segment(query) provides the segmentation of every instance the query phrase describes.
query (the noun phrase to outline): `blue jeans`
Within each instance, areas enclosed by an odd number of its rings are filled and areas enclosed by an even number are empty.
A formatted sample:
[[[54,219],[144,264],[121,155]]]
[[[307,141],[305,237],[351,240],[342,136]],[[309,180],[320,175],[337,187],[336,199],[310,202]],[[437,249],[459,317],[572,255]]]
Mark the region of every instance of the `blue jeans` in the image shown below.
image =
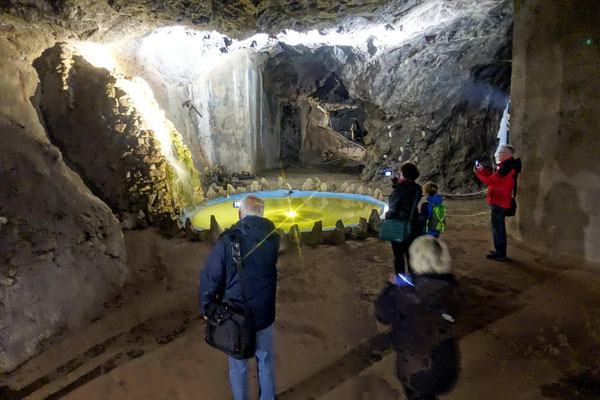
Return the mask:
[[[274,360],[273,339],[273,325],[272,325],[256,333],[256,348],[255,357],[257,360],[259,388],[259,400],[275,400]],[[248,400],[248,387],[247,370],[248,360],[239,360],[229,356],[229,363],[230,367],[229,372],[231,387],[234,400]]]
[[[495,250],[499,255],[506,256],[507,244],[506,230],[505,223],[505,217],[506,209],[492,204],[490,204],[491,212],[491,227]]]

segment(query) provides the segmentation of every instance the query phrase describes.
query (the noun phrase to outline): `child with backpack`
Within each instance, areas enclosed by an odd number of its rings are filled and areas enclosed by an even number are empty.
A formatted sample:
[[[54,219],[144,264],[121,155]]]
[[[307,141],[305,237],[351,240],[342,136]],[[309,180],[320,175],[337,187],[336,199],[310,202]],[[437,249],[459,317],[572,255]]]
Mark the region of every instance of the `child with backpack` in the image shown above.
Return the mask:
[[[421,205],[419,217],[423,230],[422,234],[432,235],[430,236],[438,237],[444,232],[446,227],[445,214],[446,207],[442,203],[442,197],[438,194],[438,186],[433,182],[428,182],[423,187],[423,192],[426,197],[424,202]]]

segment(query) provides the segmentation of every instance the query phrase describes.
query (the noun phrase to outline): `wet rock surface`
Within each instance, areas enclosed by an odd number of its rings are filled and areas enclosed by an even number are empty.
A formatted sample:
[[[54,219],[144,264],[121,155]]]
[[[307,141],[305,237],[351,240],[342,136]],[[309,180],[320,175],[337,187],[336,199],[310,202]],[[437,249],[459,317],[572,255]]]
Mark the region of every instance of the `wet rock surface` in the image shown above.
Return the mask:
[[[174,214],[184,205],[181,197],[174,195],[177,178],[172,177],[173,172],[161,151],[161,145],[152,131],[143,127],[142,117],[132,105],[132,99],[116,84],[116,80],[107,70],[94,67],[81,57],[72,54],[70,48],[63,44],[58,44],[43,53],[34,63],[40,76],[41,88],[39,103],[41,114],[50,138],[61,150],[66,162],[79,174],[94,193],[109,205],[115,214],[132,213],[137,214],[141,211],[151,218]]]

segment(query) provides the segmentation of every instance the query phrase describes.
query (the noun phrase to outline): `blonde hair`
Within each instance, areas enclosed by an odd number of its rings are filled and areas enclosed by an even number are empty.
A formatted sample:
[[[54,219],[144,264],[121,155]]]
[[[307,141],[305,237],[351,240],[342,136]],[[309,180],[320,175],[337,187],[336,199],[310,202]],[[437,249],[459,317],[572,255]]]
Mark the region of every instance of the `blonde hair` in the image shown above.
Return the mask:
[[[244,197],[241,201],[240,206],[240,213],[242,218],[248,215],[257,216],[262,217],[264,213],[264,206],[265,204],[263,200],[258,197],[254,195],[249,195]]]
[[[423,193],[429,196],[435,196],[438,192],[438,186],[436,183],[429,181],[423,187]]]
[[[422,235],[413,241],[409,249],[410,264],[414,273],[418,275],[430,273],[441,274],[450,272],[451,266],[451,258],[446,244],[441,240],[430,235]]]

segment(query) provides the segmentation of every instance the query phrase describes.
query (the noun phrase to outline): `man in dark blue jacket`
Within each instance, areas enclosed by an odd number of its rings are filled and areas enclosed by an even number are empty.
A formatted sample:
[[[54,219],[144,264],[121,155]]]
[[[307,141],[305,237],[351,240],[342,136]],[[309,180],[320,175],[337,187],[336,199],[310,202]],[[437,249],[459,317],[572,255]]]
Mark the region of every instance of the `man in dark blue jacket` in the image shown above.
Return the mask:
[[[239,238],[243,263],[243,276],[246,293],[247,306],[251,314],[256,333],[256,354],[260,394],[259,400],[274,400],[275,394],[273,340],[273,323],[275,319],[275,303],[277,276],[276,266],[280,239],[272,222],[264,217],[264,201],[252,194],[242,199],[239,211],[240,221],[229,229],[225,230],[213,249],[201,273],[199,291],[199,295],[202,312],[206,315],[209,303],[213,301],[225,301],[232,306],[244,310],[243,297],[238,275],[232,261],[231,237],[235,236]],[[234,400],[246,400],[248,396],[247,361],[229,357],[230,367],[229,374]]]

